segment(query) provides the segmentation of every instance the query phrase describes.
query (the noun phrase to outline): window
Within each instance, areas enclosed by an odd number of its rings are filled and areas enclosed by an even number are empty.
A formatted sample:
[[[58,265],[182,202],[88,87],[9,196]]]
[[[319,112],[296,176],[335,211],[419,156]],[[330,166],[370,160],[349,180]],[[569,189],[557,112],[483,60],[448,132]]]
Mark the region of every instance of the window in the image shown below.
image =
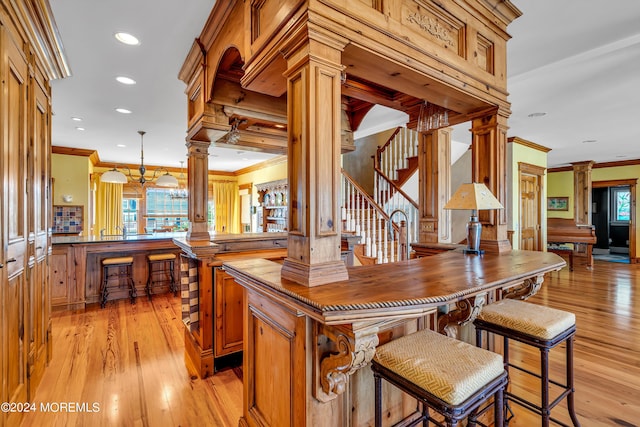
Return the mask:
[[[631,216],[630,203],[631,197],[630,190],[626,187],[619,188],[612,188],[613,216],[613,222],[626,222],[630,221]]]
[[[138,227],[138,200],[134,198],[123,198],[122,202],[123,218],[124,226],[127,233],[133,234],[137,233]]]
[[[149,232],[160,231],[183,231],[188,229],[188,198],[176,197],[172,197],[171,190],[162,188],[148,187],[145,192],[146,204],[145,227],[145,231]]]

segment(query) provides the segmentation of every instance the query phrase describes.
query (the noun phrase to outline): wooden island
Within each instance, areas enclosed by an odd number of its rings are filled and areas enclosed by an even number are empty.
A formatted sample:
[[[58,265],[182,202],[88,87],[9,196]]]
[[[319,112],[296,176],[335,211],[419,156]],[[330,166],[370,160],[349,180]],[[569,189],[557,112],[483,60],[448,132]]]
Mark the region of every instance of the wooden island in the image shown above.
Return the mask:
[[[477,256],[465,255],[457,250],[437,255],[391,264],[349,268],[349,279],[317,287],[306,287],[282,278],[280,264],[256,259],[226,262],[223,268],[245,288],[244,409],[240,425],[258,426],[360,426],[373,424],[373,377],[368,365],[378,345],[421,328],[431,328],[454,335],[458,325],[471,321],[484,304],[516,293],[523,298],[536,292],[542,284],[544,274],[562,268],[566,263],[556,254],[530,251],[513,251],[505,254]],[[397,419],[416,406],[407,398],[395,393],[386,406],[391,419]]]

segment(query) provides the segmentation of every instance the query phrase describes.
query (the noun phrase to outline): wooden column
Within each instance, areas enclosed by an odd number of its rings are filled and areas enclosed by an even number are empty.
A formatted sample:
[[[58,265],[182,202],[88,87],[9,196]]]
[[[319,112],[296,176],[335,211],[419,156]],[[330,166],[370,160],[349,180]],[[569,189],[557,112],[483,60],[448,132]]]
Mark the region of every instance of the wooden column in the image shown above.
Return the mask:
[[[209,142],[195,141],[188,141],[186,145],[188,150],[188,204],[189,208],[188,212],[189,228],[186,236],[187,240],[201,240],[210,241],[210,236],[208,229],[207,213],[208,201],[208,152]]]
[[[506,152],[507,144],[507,114],[494,109],[494,111],[472,120],[472,182],[484,183],[493,193],[503,206],[507,206]],[[487,210],[479,211],[479,219],[482,224],[481,248],[488,252],[507,252],[512,249],[507,237],[507,213],[505,208],[500,210]]]
[[[440,242],[449,243],[451,239],[451,226],[450,211],[443,209],[451,194],[451,128],[444,128],[421,134],[419,141],[419,196],[419,214],[420,218],[419,243],[435,243]]]
[[[282,268],[282,277],[310,287],[348,279],[346,267],[341,258],[339,196],[340,184],[341,110],[341,50],[344,46],[344,42],[321,35],[309,34],[309,39],[290,41],[291,50],[284,52],[288,68],[285,74],[287,79],[288,157],[289,207],[288,255]]]
[[[574,174],[574,218],[577,225],[591,225],[592,201],[592,181],[591,172],[594,161],[586,161],[582,162],[572,163]]]

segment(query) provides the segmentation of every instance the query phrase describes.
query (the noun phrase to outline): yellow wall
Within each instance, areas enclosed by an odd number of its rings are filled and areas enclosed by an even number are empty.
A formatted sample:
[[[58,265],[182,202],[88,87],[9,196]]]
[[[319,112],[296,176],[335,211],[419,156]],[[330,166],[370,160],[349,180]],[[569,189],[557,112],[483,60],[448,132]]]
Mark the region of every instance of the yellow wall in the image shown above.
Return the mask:
[[[554,172],[548,174],[548,183],[549,189],[548,196],[569,196],[569,211],[550,211],[547,216],[552,217],[573,218],[574,201],[573,188],[573,171],[567,171],[565,172]],[[640,165],[632,165],[628,166],[623,166],[603,168],[592,168],[592,182],[603,181],[627,179],[638,179],[640,176]],[[638,201],[640,201],[640,185],[636,185],[636,209],[635,213],[636,223],[636,235],[635,244],[636,248],[635,252],[637,258],[640,253],[640,226],[637,224],[640,219],[638,215]]]
[[[519,170],[519,163],[525,163],[541,167],[546,169],[547,165],[547,153],[543,151],[524,145],[514,142],[508,144],[508,164],[510,180],[508,184],[508,199],[506,209],[507,209],[508,229],[513,230],[512,245],[513,249],[519,249],[520,237],[521,230],[520,223]],[[547,179],[543,176],[541,200],[544,205],[541,208],[541,248],[546,247],[546,199]]]
[[[251,191],[252,197],[252,206],[258,206],[258,194],[255,185],[283,179],[287,179],[287,161],[282,162],[272,166],[268,166],[259,170],[240,175],[238,175],[238,186],[245,184],[250,183],[254,184]]]
[[[90,231],[90,226],[91,222],[89,216],[90,185],[89,181],[90,171],[92,165],[88,157],[80,156],[56,154],[52,154],[51,163],[53,183],[53,205],[80,205],[84,207],[83,226],[83,235],[88,235]],[[67,203],[63,201],[63,196],[72,196],[72,201]]]
[[[562,172],[555,172],[549,173],[547,178],[548,186],[547,197],[569,197],[568,210],[566,211],[547,211],[548,218],[565,218],[569,219],[574,218],[574,194],[573,171],[566,171]]]

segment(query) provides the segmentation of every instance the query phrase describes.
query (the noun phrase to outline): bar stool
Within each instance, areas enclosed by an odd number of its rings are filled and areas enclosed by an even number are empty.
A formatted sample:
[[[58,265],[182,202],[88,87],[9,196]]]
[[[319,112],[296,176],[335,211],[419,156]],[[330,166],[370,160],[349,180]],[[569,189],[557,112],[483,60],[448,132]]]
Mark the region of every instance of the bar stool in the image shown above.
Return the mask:
[[[122,287],[122,279],[124,279],[128,282],[131,304],[135,303],[136,296],[136,291],[132,273],[133,257],[115,257],[113,258],[106,258],[101,261],[102,267],[102,273],[101,304],[101,308],[105,307],[108,297],[110,289]],[[116,285],[109,285],[109,278],[116,278],[117,280]]]
[[[421,422],[426,426],[431,421],[441,426],[429,413],[430,408],[444,416],[448,426],[457,426],[463,419],[468,418],[468,426],[476,426],[478,416],[490,407],[479,408],[493,396],[495,426],[499,427],[504,425],[503,392],[507,384],[507,375],[500,355],[448,337],[430,330],[423,330],[397,339],[378,347],[371,366],[375,382],[375,427],[382,427],[382,379],[423,403],[422,410],[415,412],[399,422],[398,425],[415,425]]]
[[[567,425],[551,417],[551,410],[566,397],[568,410],[573,426],[580,427],[575,411],[574,397],[573,344],[576,330],[575,314],[518,300],[504,299],[484,307],[475,321],[477,346],[482,347],[482,330],[500,335],[504,338],[504,348],[503,353],[505,368],[508,372],[510,367],[540,379],[541,385],[540,406],[534,403],[514,394],[509,391],[505,391],[505,400],[507,404],[511,401],[535,413],[541,415],[543,427],[549,426],[550,421],[563,426]],[[534,347],[540,349],[540,375],[510,362],[509,357],[509,338]],[[566,384],[562,384],[549,378],[549,350],[566,342]],[[550,403],[550,383],[561,388],[562,392]]]
[[[152,289],[155,284],[168,282],[170,287],[170,292],[173,292],[174,296],[177,296],[178,292],[178,287],[175,281],[174,274],[174,267],[176,255],[172,253],[164,253],[158,254],[147,255],[148,269],[148,278],[145,289],[150,301],[152,298]],[[160,280],[154,280],[154,275],[160,276]],[[161,266],[157,269],[154,269],[155,266]]]

